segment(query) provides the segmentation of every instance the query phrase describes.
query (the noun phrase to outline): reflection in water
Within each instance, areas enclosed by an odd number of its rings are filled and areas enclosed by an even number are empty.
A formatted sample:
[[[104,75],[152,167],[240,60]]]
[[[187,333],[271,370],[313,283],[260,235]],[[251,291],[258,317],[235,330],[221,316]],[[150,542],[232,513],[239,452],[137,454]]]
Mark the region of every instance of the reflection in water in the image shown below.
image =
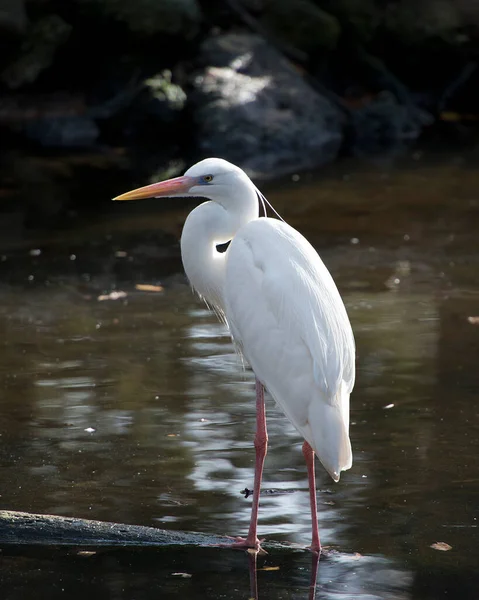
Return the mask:
[[[309,553],[301,552],[276,553],[264,558],[258,557],[255,570],[255,558],[242,552],[203,548],[180,551],[144,550],[105,551],[89,554],[57,550],[41,555],[34,549],[24,550],[21,559],[8,553],[2,559],[1,587],[5,597],[29,598],[32,589],[45,590],[45,597],[54,600],[67,597],[73,600],[84,598],[86,593],[95,600],[105,598],[157,600],[175,598],[204,598],[242,600],[253,598],[260,600],[313,600],[313,598],[329,600],[411,600],[415,599],[413,574],[387,559],[376,557],[359,557],[355,555],[336,554],[323,557],[318,566]],[[311,575],[317,572],[316,591],[314,585]]]
[[[138,294],[133,287],[152,273],[161,278],[158,264],[132,250],[131,266],[114,257],[118,246],[130,253],[127,242],[118,231],[101,253],[85,245],[74,249],[64,240],[53,250],[32,258],[26,249],[4,254],[0,309],[0,465],[2,472],[1,506],[5,508],[236,535],[246,533],[251,502],[239,493],[253,485],[254,439],[253,376],[236,357],[224,328],[196,301],[185,284],[166,280],[164,294]],[[318,467],[318,506],[322,542],[342,551],[320,561],[316,597],[437,598],[457,584],[463,598],[473,598],[475,576],[479,497],[478,328],[466,319],[477,314],[478,267],[477,236],[478,219],[469,200],[477,198],[477,182],[470,171],[443,186],[445,195],[455,190],[456,204],[443,195],[436,204],[417,170],[374,180],[322,182],[318,188],[298,189],[297,201],[286,216],[314,242],[338,281],[354,327],[358,349],[358,380],[352,400],[351,433],[356,463],[336,484]],[[154,553],[97,556],[87,565],[83,559],[72,560],[62,575],[64,588],[74,597],[95,591],[104,596],[125,588],[124,597],[213,597],[245,598],[248,582],[246,556],[211,552],[199,558],[196,552],[173,553],[171,560]],[[268,399],[270,450],[266,460],[259,526],[259,536],[303,544],[309,541],[310,523],[306,473],[302,458],[300,437]],[[277,554],[273,549],[268,557],[258,559],[259,598],[308,598],[312,560],[308,553]],[[2,583],[21,586],[19,575],[39,573],[35,557],[24,560],[23,571],[12,557]],[[95,298],[116,288],[128,292],[127,299],[100,302]],[[449,552],[434,551],[430,544],[443,541],[453,547]],[[194,574],[190,580],[170,575],[183,570]],[[45,573],[59,575],[59,566],[53,561]],[[106,575],[101,583],[92,579],[96,568]],[[325,203],[312,205],[313,189]],[[80,577],[86,587],[74,588]],[[334,198],[337,211],[327,208]],[[457,176],[445,169],[443,177]],[[75,263],[68,258],[75,249]]]

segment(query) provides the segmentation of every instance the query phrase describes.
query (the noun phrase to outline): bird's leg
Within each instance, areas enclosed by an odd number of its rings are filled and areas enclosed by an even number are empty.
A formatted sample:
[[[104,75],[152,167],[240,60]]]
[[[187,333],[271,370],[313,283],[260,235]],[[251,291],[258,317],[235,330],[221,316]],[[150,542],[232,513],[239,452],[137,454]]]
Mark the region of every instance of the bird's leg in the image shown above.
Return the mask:
[[[256,431],[254,443],[256,453],[253,498],[252,510],[248,534],[246,539],[242,538],[236,538],[236,542],[232,544],[232,547],[239,548],[251,548],[257,551],[261,550],[260,542],[257,537],[257,527],[258,511],[261,485],[264,462],[267,452],[267,445],[268,439],[266,423],[264,392],[264,387],[260,381],[256,378]]]
[[[319,555],[321,551],[321,547],[319,535],[317,512],[316,490],[314,460],[315,456],[312,448],[309,443],[305,441],[303,445],[302,451],[306,462],[308,474],[309,489],[311,513],[312,525],[312,541],[310,549]]]
[[[259,502],[264,462],[267,452],[267,445],[268,439],[266,423],[264,392],[264,387],[260,381],[256,378],[256,431],[254,443],[256,455],[255,460],[255,471],[252,512],[247,540],[255,546],[259,546],[259,542],[257,536],[257,526]]]

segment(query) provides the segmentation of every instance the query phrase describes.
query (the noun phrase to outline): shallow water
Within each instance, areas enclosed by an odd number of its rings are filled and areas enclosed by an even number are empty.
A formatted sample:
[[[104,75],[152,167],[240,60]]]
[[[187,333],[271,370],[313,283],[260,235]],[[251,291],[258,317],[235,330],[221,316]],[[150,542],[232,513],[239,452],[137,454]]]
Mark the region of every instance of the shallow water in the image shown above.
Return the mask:
[[[240,493],[253,484],[254,386],[252,372],[243,370],[224,328],[191,293],[183,278],[176,240],[188,208],[180,202],[159,213],[158,202],[112,206],[110,214],[70,231],[30,240],[4,251],[0,264],[0,426],[1,508],[235,535],[247,532],[251,500]],[[320,564],[317,598],[475,598],[479,589],[477,544],[479,520],[479,326],[467,318],[479,315],[479,174],[465,162],[449,156],[440,162],[415,160],[393,168],[343,165],[329,176],[307,176],[269,188],[269,200],[317,247],[336,280],[350,314],[358,349],[358,379],[351,401],[351,434],[355,463],[336,485],[317,467],[321,542],[339,552]],[[4,558],[2,586],[7,598],[32,583],[53,598],[61,595],[124,598],[176,597],[248,598],[248,561],[242,553],[207,551],[169,555],[151,552],[104,553],[90,560],[44,555]],[[299,436],[269,399],[268,410],[270,445],[265,468],[259,527],[259,537],[308,544],[310,533],[307,481]],[[307,598],[311,557],[306,553],[276,556],[272,553],[257,566],[281,568],[257,572],[260,598]],[[162,285],[163,291],[146,292],[135,289],[136,284]],[[114,290],[124,291],[126,298],[98,300]],[[448,552],[430,548],[437,541],[453,546]],[[189,578],[170,575],[183,570],[194,576]]]

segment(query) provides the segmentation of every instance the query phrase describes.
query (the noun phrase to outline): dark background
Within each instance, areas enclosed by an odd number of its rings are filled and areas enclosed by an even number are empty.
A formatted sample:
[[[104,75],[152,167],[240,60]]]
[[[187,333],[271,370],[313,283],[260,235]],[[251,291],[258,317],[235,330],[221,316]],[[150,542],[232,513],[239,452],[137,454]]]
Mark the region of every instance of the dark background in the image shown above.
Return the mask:
[[[478,61],[479,7],[469,0],[173,0],[1,0],[0,5],[0,231],[3,241],[21,238],[27,230],[64,227],[80,213],[94,215],[109,208],[109,198],[123,190],[181,171],[198,159],[211,154],[226,157],[261,177],[269,178],[326,165],[351,155],[374,160],[399,157],[414,146],[475,150],[477,143]],[[238,85],[239,92],[263,76],[269,80],[266,100],[257,95],[235,107],[236,92],[229,96],[212,66],[216,65],[244,78]],[[238,34],[245,46],[236,51],[239,60],[251,44],[250,67],[235,66],[235,42],[224,52],[224,40]],[[324,133],[334,132],[335,142],[310,153],[310,127],[317,127],[313,146]],[[287,80],[281,78],[281,70],[289,68]],[[310,94],[307,99],[302,86],[306,85]],[[285,116],[278,125],[278,114]]]

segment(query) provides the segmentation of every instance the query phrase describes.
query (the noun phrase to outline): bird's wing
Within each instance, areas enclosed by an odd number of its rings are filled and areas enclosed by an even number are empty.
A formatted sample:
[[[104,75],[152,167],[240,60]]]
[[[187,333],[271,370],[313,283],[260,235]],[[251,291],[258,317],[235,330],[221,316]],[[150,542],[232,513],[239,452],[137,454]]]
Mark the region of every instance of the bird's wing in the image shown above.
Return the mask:
[[[355,371],[355,354],[353,334],[345,308],[332,277],[314,249],[305,238],[287,224],[273,219],[261,218],[242,227],[233,240],[228,251],[224,288],[226,317],[233,336],[255,372],[296,427],[313,447],[321,461],[335,479],[339,479],[339,471],[350,467],[351,457],[349,438],[349,395],[354,385]]]

